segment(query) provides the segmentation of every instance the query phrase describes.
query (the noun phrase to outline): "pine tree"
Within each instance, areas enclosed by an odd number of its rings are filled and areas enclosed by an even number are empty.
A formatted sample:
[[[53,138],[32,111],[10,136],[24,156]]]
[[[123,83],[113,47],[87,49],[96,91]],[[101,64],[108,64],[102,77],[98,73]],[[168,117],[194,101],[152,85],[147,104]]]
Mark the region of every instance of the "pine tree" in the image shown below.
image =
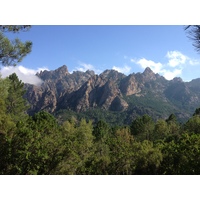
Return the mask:
[[[10,85],[10,84],[9,80],[5,79],[2,79],[0,76],[0,133],[6,134],[8,130],[12,129],[14,126],[14,124],[12,120],[11,121],[11,117],[10,114],[7,114],[6,109],[6,105],[7,99],[9,92],[8,92]]]
[[[24,43],[17,38],[12,41],[8,38],[6,37],[4,33],[7,32],[11,32],[15,33],[21,31],[25,31],[29,29],[31,27],[26,25],[24,26],[2,26],[1,24],[0,29],[0,63],[5,66],[14,66],[19,62],[21,62],[24,57],[31,52],[32,44],[32,42],[28,41],[24,42]]]
[[[28,108],[28,106],[27,102],[23,97],[26,91],[24,89],[24,83],[20,80],[18,78],[16,74],[14,73],[8,77],[9,82],[10,80],[10,85],[8,91],[8,95],[6,101],[6,105],[7,113],[8,113],[12,116],[15,121],[23,118],[25,115]]]
[[[141,117],[136,118],[132,123],[130,127],[131,133],[133,135],[138,139],[141,140],[151,140],[152,138],[152,133],[154,129],[155,124],[154,123],[154,122],[151,117],[145,114]]]

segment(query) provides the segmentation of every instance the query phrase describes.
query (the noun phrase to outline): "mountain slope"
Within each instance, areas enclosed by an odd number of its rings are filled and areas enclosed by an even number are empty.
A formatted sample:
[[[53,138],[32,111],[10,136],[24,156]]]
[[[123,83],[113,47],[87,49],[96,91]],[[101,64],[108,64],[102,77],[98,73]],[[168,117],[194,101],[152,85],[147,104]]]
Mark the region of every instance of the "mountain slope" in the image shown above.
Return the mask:
[[[129,123],[138,115],[148,114],[155,119],[161,118],[167,118],[172,113],[176,114],[179,119],[183,121],[190,117],[194,112],[194,111],[200,104],[200,79],[194,80],[190,82],[184,82],[179,78],[175,78],[170,81],[159,75],[154,73],[150,68],[146,68],[143,73],[131,74],[127,76],[114,70],[107,70],[99,75],[97,75],[92,71],[81,72],[77,71],[70,74],[66,66],[65,65],[53,71],[44,71],[36,74],[43,80],[42,86],[37,86],[26,84],[27,91],[25,97],[29,102],[31,106],[28,112],[32,114],[41,110],[45,110],[51,113],[60,113],[70,112],[76,115],[92,116],[90,118],[98,118],[98,112],[106,113],[103,116],[107,115],[114,118],[117,116],[119,117],[118,122],[121,118],[123,124]]]

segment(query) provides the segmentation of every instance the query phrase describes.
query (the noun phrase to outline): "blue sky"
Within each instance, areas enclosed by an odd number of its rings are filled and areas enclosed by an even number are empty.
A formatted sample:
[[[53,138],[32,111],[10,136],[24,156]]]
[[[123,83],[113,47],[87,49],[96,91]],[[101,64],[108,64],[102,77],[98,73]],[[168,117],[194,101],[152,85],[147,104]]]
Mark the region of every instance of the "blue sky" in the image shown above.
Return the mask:
[[[183,25],[84,25],[80,26],[76,25],[33,25],[31,29],[27,32],[7,35],[11,38],[18,37],[23,41],[29,40],[33,42],[33,46],[32,51],[16,68],[2,69],[2,74],[6,75],[14,70],[27,75],[34,74],[38,71],[46,69],[53,70],[63,65],[67,66],[70,73],[77,70],[82,71],[93,70],[98,74],[107,69],[114,69],[127,75],[131,73],[143,72],[146,67],[150,67],[154,72],[159,74],[170,80],[175,77],[181,77],[185,82],[200,77],[200,55],[195,51],[191,41],[188,38]]]

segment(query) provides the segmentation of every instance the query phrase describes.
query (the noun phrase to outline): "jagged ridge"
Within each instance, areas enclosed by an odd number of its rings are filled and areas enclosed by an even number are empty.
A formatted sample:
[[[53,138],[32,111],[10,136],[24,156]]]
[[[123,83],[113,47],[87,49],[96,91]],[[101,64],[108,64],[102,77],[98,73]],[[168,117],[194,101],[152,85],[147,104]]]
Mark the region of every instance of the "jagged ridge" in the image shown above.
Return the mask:
[[[100,108],[108,111],[125,113],[130,122],[135,116],[147,113],[154,117],[155,119],[161,117],[165,118],[172,112],[176,114],[178,118],[183,119],[189,118],[194,111],[200,104],[200,89],[199,80],[194,80],[190,82],[184,82],[179,78],[175,78],[170,81],[159,75],[154,73],[150,68],[146,68],[143,73],[131,74],[127,76],[114,70],[107,70],[99,75],[95,74],[94,71],[89,71],[83,72],[77,71],[70,74],[66,66],[65,65],[53,71],[44,71],[36,74],[45,82],[40,86],[35,86],[26,84],[27,91],[25,95],[31,106],[28,114],[32,114],[41,110],[45,110],[49,112],[54,113],[62,109],[72,110],[79,113],[91,109]]]

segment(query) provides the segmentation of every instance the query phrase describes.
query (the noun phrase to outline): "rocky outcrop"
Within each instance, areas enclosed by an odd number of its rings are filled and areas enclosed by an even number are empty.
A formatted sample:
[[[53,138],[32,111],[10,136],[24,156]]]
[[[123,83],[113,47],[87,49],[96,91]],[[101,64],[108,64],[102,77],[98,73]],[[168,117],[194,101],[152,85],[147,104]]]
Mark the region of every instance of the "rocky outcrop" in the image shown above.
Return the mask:
[[[125,111],[128,107],[128,103],[120,97],[118,96],[116,96],[113,101],[112,101],[110,106],[110,110],[115,111]]]
[[[135,94],[139,94],[141,91],[140,83],[137,81],[134,74],[130,75],[128,77],[124,78],[125,79],[121,82],[120,87],[121,92],[127,96],[129,96]]]
[[[127,76],[114,70],[105,70],[102,74],[97,75],[92,71],[89,70],[85,72],[76,71],[72,73],[68,72],[67,66],[63,65],[63,66],[55,70],[37,73],[37,76],[43,80],[42,86],[36,86],[28,84],[25,84],[27,91],[25,95],[30,104],[29,114],[32,114],[41,110],[45,110],[52,113],[61,109],[69,109],[77,112],[81,112],[91,108],[100,108],[106,110],[131,113],[140,112],[136,110],[148,110],[148,112],[153,109],[158,109],[157,113],[166,112],[169,108],[180,115],[184,112],[192,113],[194,109],[200,105],[200,83],[199,79],[185,83],[180,78],[176,78],[170,81],[168,81],[163,77],[158,74],[155,74],[150,68],[146,68],[143,73],[131,74]]]

